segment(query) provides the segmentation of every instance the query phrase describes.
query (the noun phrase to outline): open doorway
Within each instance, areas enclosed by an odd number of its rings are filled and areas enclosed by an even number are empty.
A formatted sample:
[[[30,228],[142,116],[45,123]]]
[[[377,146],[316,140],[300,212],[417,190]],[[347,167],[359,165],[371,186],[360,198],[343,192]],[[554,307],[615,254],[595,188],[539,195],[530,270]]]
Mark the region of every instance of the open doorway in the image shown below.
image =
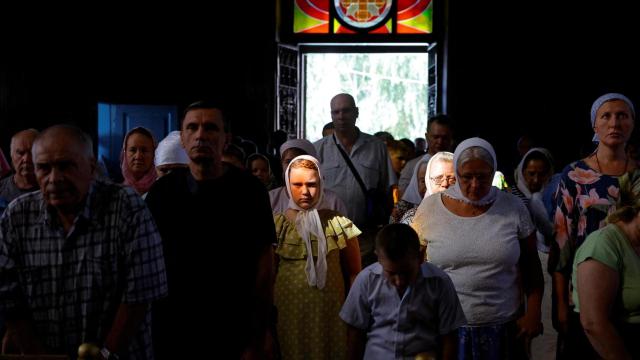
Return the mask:
[[[386,131],[392,134],[396,139],[405,138],[413,139],[424,136],[429,113],[429,54],[424,46],[422,52],[377,52],[373,53],[351,52],[303,52],[302,57],[303,78],[302,95],[302,119],[305,137],[311,141],[321,139],[322,127],[331,120],[329,112],[329,103],[331,98],[338,93],[349,93],[356,99],[360,114],[357,126],[364,132],[371,134],[381,131]]]

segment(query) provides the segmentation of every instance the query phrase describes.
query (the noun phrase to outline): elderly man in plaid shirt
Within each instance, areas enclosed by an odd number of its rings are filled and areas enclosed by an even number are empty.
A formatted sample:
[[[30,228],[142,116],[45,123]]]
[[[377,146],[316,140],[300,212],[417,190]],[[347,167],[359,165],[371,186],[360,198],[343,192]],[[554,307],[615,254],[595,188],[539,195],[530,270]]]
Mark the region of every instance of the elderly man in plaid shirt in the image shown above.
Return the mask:
[[[47,129],[36,138],[32,150],[39,191],[23,195],[10,204],[0,221],[0,309],[7,317],[7,332],[3,340],[3,350],[27,353],[60,353],[75,358],[79,345],[86,342],[101,346],[100,357],[104,359],[153,359],[150,329],[150,303],[167,295],[167,286],[161,241],[151,214],[137,193],[120,185],[94,180],[95,161],[91,139],[79,129],[61,124]]]

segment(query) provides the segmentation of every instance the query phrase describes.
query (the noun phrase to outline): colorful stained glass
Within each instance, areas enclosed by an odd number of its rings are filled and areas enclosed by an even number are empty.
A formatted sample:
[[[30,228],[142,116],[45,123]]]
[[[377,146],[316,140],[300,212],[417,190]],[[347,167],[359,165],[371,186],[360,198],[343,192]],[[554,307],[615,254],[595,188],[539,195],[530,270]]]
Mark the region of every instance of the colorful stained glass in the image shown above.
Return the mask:
[[[363,29],[376,29],[382,24],[391,10],[392,0],[334,0],[334,5],[337,17],[347,24],[353,27]]]
[[[357,33],[384,34],[431,34],[433,29],[433,0],[294,0],[293,27],[296,34],[353,34]],[[397,2],[396,10],[392,11],[394,2]],[[394,30],[394,20],[396,25]]]
[[[294,33],[321,33],[325,34],[329,33],[329,0],[295,0],[294,5]]]
[[[429,0],[399,0],[398,3],[397,32],[401,34],[406,33],[432,33],[432,28],[433,10],[432,6],[433,2]]]

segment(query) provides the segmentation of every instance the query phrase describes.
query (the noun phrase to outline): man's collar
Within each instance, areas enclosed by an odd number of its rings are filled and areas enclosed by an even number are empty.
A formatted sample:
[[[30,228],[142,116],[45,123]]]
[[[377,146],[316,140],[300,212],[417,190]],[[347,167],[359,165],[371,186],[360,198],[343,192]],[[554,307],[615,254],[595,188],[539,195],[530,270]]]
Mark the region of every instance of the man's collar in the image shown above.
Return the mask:
[[[95,196],[93,196],[96,190],[95,181],[93,181],[90,186],[89,190],[86,195],[83,201],[82,200],[83,204],[80,209],[81,209],[76,216],[74,222],[75,223],[78,219],[91,220],[94,213],[92,209],[92,205],[95,200]],[[56,209],[48,205],[45,200],[43,195],[40,209],[41,217],[40,221],[52,226],[59,223],[58,214]]]

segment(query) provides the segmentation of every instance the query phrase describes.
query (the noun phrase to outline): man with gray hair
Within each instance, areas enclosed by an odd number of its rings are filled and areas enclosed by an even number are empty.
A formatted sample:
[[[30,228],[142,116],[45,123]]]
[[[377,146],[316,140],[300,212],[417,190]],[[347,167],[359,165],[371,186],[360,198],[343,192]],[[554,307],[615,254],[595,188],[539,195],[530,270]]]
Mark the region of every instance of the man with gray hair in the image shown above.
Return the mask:
[[[140,196],[131,189],[117,184],[94,179],[96,165],[91,139],[78,128],[57,124],[45,130],[33,141],[32,154],[35,166],[35,174],[40,190],[18,198],[10,204],[0,220],[0,312],[7,319],[7,330],[2,343],[2,351],[29,354],[60,353],[76,358],[79,344],[92,343],[101,346],[100,355],[102,359],[152,359],[149,304],[168,294],[161,240],[151,215]]]
[[[16,174],[9,176],[0,181],[0,198],[4,199],[7,203],[10,202],[22,194],[37,190],[37,185],[32,158],[31,150],[33,142],[39,132],[34,129],[27,129],[17,133],[11,138],[10,151],[11,161]]]

